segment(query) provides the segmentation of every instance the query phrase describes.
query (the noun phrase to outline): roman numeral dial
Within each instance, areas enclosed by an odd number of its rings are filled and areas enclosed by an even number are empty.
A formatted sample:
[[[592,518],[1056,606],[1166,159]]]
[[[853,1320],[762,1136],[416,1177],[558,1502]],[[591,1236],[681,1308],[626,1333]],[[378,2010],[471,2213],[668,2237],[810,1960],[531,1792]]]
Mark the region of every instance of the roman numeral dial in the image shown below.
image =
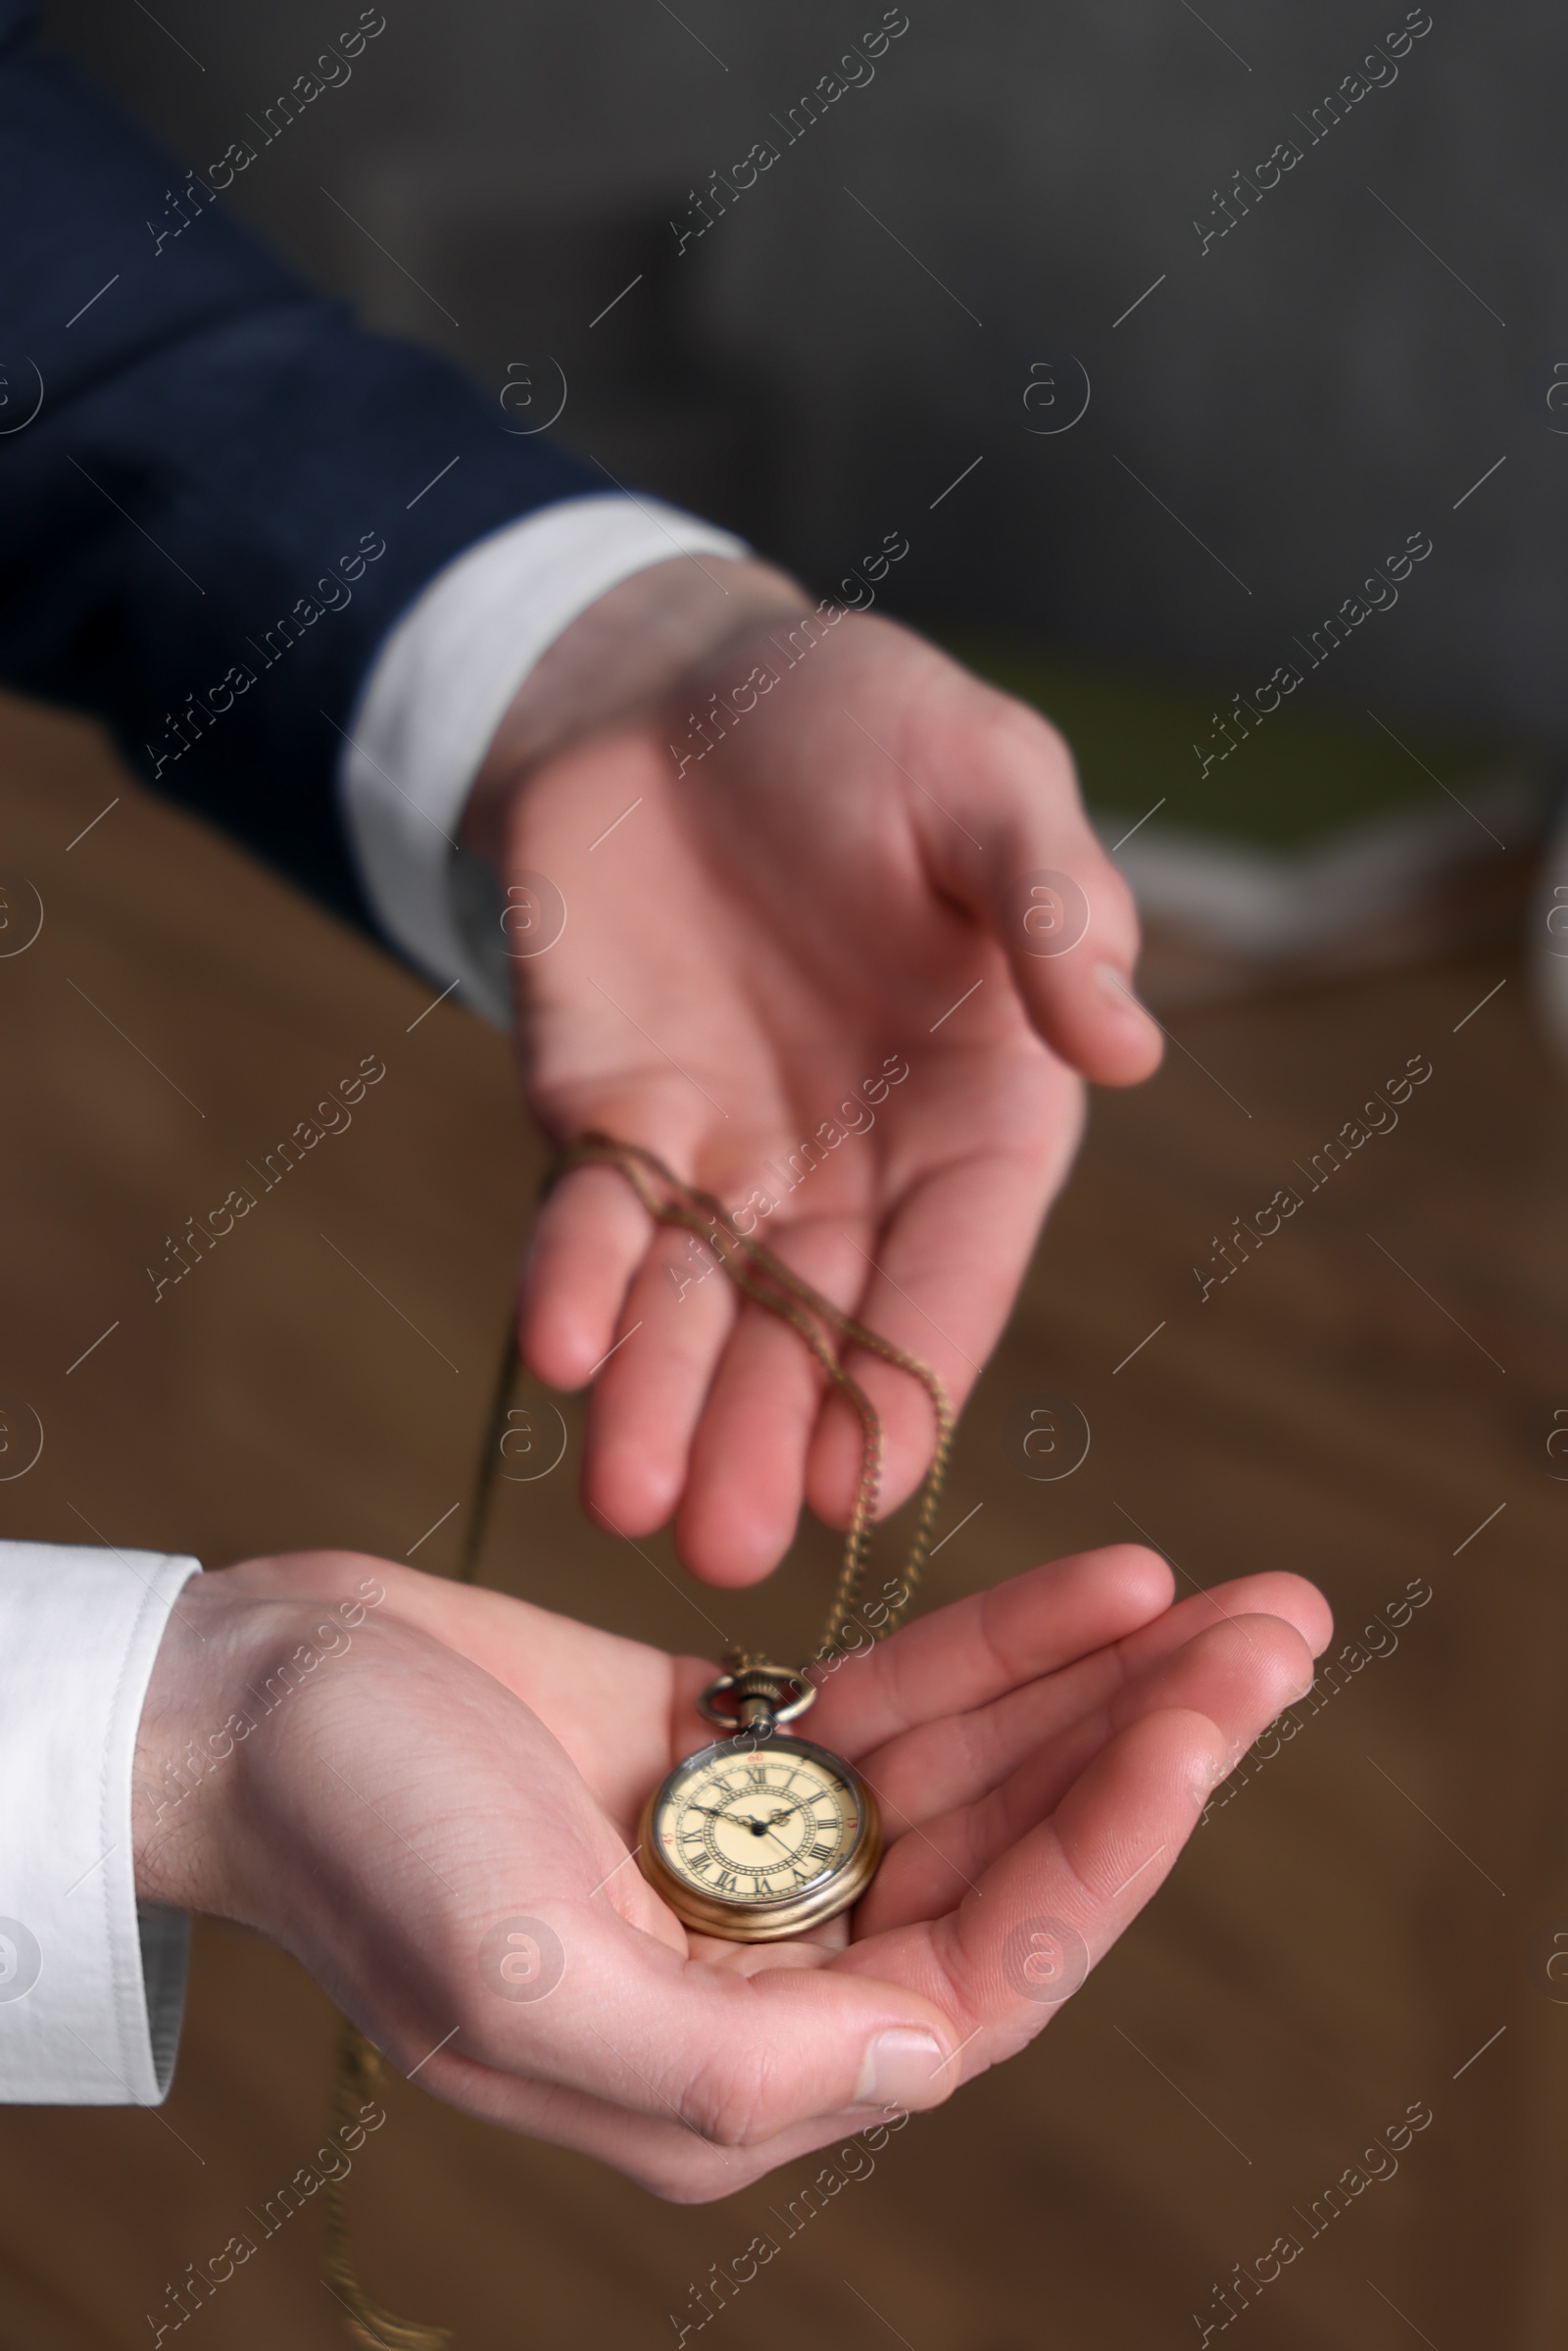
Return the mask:
[[[644,1822],[643,1872],[687,1924],[735,1939],[760,1940],[795,1932],[847,1906],[865,1885],[881,1849],[874,1803],[849,1764],[808,1742],[776,1736],[768,1739],[741,1737],[705,1748],[678,1767],[650,1800]]]

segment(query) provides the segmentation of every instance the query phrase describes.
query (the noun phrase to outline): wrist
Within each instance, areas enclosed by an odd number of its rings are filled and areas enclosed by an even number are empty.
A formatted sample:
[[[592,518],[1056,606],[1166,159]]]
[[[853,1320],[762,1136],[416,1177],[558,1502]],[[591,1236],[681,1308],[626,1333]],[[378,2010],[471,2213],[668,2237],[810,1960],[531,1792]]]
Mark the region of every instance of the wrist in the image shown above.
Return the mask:
[[[220,1831],[229,1791],[221,1783],[224,1771],[232,1775],[233,1735],[223,1736],[234,1693],[247,1676],[255,1601],[241,1600],[221,1574],[194,1579],[168,1623],[149,1682],[138,1728],[132,1774],[131,1830],[137,1899],[188,1910],[224,1910],[220,1878],[228,1841]]]
[[[577,617],[537,662],[499,724],[466,805],[460,834],[464,847],[497,867],[505,857],[505,821],[516,791],[531,769],[579,739],[661,709],[679,694],[683,681],[706,671],[731,642],[813,609],[812,600],[788,575],[753,559],[676,557],[622,581]]]
[[[268,1719],[322,1661],[350,1644],[344,1624],[364,1621],[366,1602],[332,1604],[280,1590],[257,1589],[257,1571],[270,1563],[253,1563],[252,1568],[206,1574],[189,1584],[161,1642],[140,1718],[132,1773],[132,1852],[137,1898],[185,1910],[245,1919],[254,1907],[246,1892],[252,1877],[248,1832]]]

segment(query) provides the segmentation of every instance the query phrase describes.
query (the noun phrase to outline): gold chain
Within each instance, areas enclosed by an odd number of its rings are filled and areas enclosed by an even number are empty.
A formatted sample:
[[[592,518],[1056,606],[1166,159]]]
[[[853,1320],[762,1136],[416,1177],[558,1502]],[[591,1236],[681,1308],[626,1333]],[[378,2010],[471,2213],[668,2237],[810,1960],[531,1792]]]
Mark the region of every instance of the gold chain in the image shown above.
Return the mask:
[[[936,1421],[936,1445],[920,1492],[914,1532],[903,1574],[904,1595],[880,1614],[871,1638],[880,1640],[897,1627],[924,1571],[953,1439],[954,1415],[942,1380],[930,1367],[830,1302],[760,1243],[739,1232],[718,1199],[683,1182],[650,1151],[599,1133],[586,1133],[565,1146],[550,1170],[549,1187],[580,1165],[607,1165],[622,1172],[655,1221],[690,1231],[707,1244],[742,1294],[793,1325],[831,1383],[847,1396],[858,1416],[862,1437],[861,1469],[836,1592],[814,1662],[823,1662],[837,1652],[861,1601],[882,1467],[882,1431],[876,1408],[823,1334],[875,1354],[918,1379],[930,1397]]]
[[[347,2216],[344,2173],[326,2179],[322,2192],[327,2285],[344,2308],[346,2330],[354,2341],[374,2351],[452,2351],[455,2338],[450,2328],[401,2319],[371,2298],[361,2284],[354,2258]],[[475,1466],[466,1530],[453,1581],[470,1583],[477,1581],[496,1477],[517,1367],[514,1318],[509,1314],[481,1452]],[[358,2126],[361,2106],[377,2090],[384,2077],[384,2061],[377,2047],[347,2018],[343,2022],[329,2114],[329,2128],[343,2123]]]
[[[347,2311],[346,2329],[357,2343],[375,2347],[375,2351],[449,2351],[456,2338],[447,2328],[401,2319],[370,2298],[359,2281],[351,2246],[341,2172],[328,2177],[323,2188],[326,2283]],[[361,2128],[361,2110],[381,2085],[384,2062],[378,2050],[351,2022],[344,2021],[329,2112],[329,2127]]]
[[[691,1231],[708,1246],[741,1294],[794,1327],[828,1380],[848,1398],[858,1418],[862,1440],[859,1477],[835,1592],[813,1664],[844,1654],[844,1637],[862,1602],[882,1469],[882,1430],[877,1408],[842,1361],[841,1349],[856,1346],[907,1372],[925,1388],[934,1410],[937,1442],[919,1494],[915,1524],[898,1599],[881,1604],[869,1637],[881,1641],[901,1622],[926,1565],[954,1433],[954,1414],[942,1380],[932,1368],[833,1304],[756,1239],[740,1233],[717,1198],[682,1181],[651,1151],[590,1131],[565,1145],[548,1172],[546,1191],[578,1167],[601,1164],[622,1173],[655,1222]],[[324,2182],[323,2197],[328,2283],[348,2314],[348,2333],[374,2351],[450,2351],[455,2339],[448,2328],[398,2319],[364,2292],[353,2261],[341,2175]],[[518,1360],[511,1319],[475,1476],[468,1523],[455,1580],[476,1582]],[[383,2077],[382,2055],[358,2028],[345,2021],[331,2104],[332,2123],[350,2122]],[[723,1662],[732,1673],[770,1662],[758,1653],[730,1651]]]

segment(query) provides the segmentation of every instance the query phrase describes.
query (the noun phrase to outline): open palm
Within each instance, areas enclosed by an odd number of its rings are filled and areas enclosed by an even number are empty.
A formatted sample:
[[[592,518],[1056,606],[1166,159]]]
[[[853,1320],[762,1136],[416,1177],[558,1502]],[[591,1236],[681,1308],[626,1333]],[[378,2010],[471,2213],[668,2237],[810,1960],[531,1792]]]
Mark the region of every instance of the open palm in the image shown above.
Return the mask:
[[[1067,751],[1049,726],[901,627],[845,614],[813,640],[761,630],[726,648],[710,671],[717,691],[770,666],[778,678],[701,759],[669,746],[685,719],[659,714],[588,738],[533,770],[511,804],[498,864],[523,906],[543,874],[561,897],[564,929],[519,922],[514,937],[518,1038],[533,1106],[558,1139],[594,1127],[644,1145],[725,1202],[810,1283],[937,1370],[960,1401],[1002,1329],[1046,1206],[1062,1180],[1082,1123],[1080,1075],[1119,1084],[1148,1074],[1160,1039],[1128,993],[1137,932],[1129,895],[1087,827]],[[712,1583],[748,1584],[784,1551],[804,1497],[831,1523],[848,1517],[859,1433],[788,1332],[736,1299],[697,1240],[654,1228],[612,1170],[572,1174],[544,1209],[524,1284],[523,1348],[542,1379],[574,1388],[598,1372],[584,1476],[589,1506],[616,1531],[640,1536],[675,1515],[682,1557]],[[932,1443],[925,1400],[903,1374],[870,1364],[863,1372],[888,1433],[884,1498],[896,1502],[916,1482]]]
[[[853,1917],[792,1943],[738,1947],[688,1934],[639,1875],[632,1850],[641,1800],[675,1761],[711,1738],[694,1703],[711,1670],[513,1600],[341,1553],[254,1561],[191,1585],[167,1638],[144,1720],[139,1778],[156,1787],[162,1748],[181,1755],[190,1731],[266,1675],[370,1568],[386,1600],[204,1785],[195,1807],[143,1840],[137,1884],[145,1896],[244,1919],[290,1947],[396,2062],[438,2095],[506,2126],[593,2153],[666,2195],[689,2200],[726,2194],[889,2107],[927,2107],[1032,2037],[1167,1875],[1214,1782],[1308,1679],[1329,1619],[1313,1589],[1287,1575],[1260,1576],[1172,1604],[1169,1569],[1151,1552],[1123,1545],[1045,1566],[920,1621],[827,1678],[810,1735],[853,1759],[879,1795],[890,1843],[878,1876]]]

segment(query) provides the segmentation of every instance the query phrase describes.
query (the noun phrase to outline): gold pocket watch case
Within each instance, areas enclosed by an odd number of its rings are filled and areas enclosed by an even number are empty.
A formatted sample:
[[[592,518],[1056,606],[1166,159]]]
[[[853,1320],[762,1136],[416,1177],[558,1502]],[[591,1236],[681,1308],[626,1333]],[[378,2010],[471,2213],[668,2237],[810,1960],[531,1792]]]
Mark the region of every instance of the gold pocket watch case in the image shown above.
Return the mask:
[[[813,1703],[816,1689],[801,1675],[767,1663],[738,1663],[704,1691],[700,1708],[714,1723],[737,1726],[728,1737],[699,1750],[677,1765],[649,1797],[641,1822],[639,1858],[644,1876],[688,1927],[725,1939],[757,1943],[798,1934],[840,1913],[862,1893],[882,1856],[882,1830],[875,1799],[851,1765],[824,1748],[776,1731]]]

